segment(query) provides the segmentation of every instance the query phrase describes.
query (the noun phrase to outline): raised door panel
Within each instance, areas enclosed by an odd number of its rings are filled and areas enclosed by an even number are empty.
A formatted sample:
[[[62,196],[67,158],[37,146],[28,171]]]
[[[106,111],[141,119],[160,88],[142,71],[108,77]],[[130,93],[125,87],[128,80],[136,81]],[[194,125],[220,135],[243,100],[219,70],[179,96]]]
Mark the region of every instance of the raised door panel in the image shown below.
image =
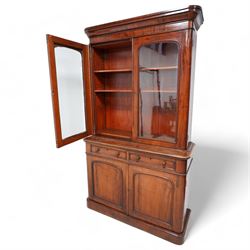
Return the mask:
[[[133,216],[157,225],[168,229],[172,229],[174,228],[176,204],[175,198],[176,190],[176,176],[148,169],[141,167],[129,165],[129,214]]]
[[[97,157],[88,157],[88,164],[89,186],[89,194],[90,198],[98,202],[121,211],[127,211],[127,184],[126,186],[127,180],[127,164],[121,163],[117,161],[108,160]]]

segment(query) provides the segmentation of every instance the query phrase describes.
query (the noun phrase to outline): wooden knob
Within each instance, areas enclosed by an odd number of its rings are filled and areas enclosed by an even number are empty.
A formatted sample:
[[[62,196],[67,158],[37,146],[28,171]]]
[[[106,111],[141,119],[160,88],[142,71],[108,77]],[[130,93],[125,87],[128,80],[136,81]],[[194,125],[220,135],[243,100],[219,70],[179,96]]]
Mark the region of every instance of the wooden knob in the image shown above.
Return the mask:
[[[120,157],[120,152],[118,152],[117,155],[117,157]]]
[[[100,150],[100,148],[96,148],[96,151],[94,152],[98,153]]]
[[[136,161],[138,162],[141,158],[138,154],[136,157]]]
[[[165,169],[166,165],[166,161],[163,161],[162,164],[162,165]]]

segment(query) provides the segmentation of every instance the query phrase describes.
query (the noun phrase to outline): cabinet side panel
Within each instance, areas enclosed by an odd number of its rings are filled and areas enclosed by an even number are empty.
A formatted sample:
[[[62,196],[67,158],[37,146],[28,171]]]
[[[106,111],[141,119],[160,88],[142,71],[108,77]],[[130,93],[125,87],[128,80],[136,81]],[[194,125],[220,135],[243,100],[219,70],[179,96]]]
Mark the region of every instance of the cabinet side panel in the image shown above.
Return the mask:
[[[176,205],[176,209],[174,215],[175,227],[174,225],[173,231],[178,232],[180,232],[179,233],[183,231],[184,223],[185,207],[186,193],[185,195],[186,187],[186,176],[185,174],[183,175],[179,175],[177,176],[176,189],[176,199],[175,201]],[[183,169],[182,170],[182,172],[185,171],[186,161],[180,160],[178,160],[176,164],[177,166],[176,165],[177,170]]]
[[[188,137],[187,144],[190,140],[191,141],[192,123],[192,119],[193,101],[194,88],[195,72],[195,64],[196,54],[196,50],[197,34],[195,30],[193,30],[192,33],[192,55],[191,72],[190,89],[189,106],[189,111],[188,128]]]
[[[185,192],[185,199],[184,206],[183,215],[184,217],[188,208],[189,210],[189,202],[190,198],[189,200],[190,192],[190,184],[191,170],[192,158],[190,158],[190,159],[186,161],[186,165],[187,171],[186,177]]]
[[[179,122],[178,132],[179,139],[178,137],[177,147],[183,149],[187,149],[188,133],[188,128],[189,106],[190,88],[191,70],[191,66],[192,50],[191,46],[192,38],[192,31],[190,28],[189,30],[179,31],[182,33],[183,37],[181,45],[182,49],[182,63],[180,81],[178,109],[179,113]]]

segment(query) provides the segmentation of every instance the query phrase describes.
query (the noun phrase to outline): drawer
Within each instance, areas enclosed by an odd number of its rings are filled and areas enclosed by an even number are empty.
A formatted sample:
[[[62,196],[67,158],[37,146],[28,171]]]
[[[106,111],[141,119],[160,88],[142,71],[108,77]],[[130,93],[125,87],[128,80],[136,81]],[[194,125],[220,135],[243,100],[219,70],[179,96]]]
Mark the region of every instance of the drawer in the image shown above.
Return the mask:
[[[91,153],[97,154],[103,157],[110,157],[115,158],[122,159],[126,160],[127,158],[127,152],[122,150],[110,148],[95,145],[91,145]]]
[[[129,153],[129,160],[138,163],[140,163],[151,166],[151,167],[155,167],[161,170],[168,169],[175,170],[175,162],[174,160],[170,160],[163,157],[159,157],[154,155],[137,153]]]

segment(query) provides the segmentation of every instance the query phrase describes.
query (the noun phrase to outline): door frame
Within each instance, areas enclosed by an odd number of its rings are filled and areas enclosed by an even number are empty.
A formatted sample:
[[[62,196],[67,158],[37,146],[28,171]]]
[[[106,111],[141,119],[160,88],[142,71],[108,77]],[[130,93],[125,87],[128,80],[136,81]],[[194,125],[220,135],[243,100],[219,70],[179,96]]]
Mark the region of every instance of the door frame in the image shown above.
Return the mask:
[[[134,124],[132,132],[132,137],[133,141],[155,145],[175,148],[186,149],[187,145],[188,118],[189,114],[188,110],[189,108],[190,85],[191,59],[191,53],[190,44],[192,41],[190,38],[190,30],[183,30],[176,32],[172,32],[156,35],[152,35],[134,38],[133,43],[133,65],[134,75],[133,73],[134,98],[133,102],[134,108]],[[176,141],[174,142],[160,141],[152,139],[145,139],[139,137],[139,50],[141,46],[152,43],[157,43],[159,42],[170,42],[177,43],[179,49],[178,68],[178,72],[177,113],[176,136]]]
[[[48,57],[50,73],[51,91],[53,111],[56,142],[56,145],[58,148],[84,138],[91,134],[93,130],[93,118],[91,106],[91,91],[89,63],[89,46],[69,40],[65,39],[55,36],[47,34],[47,39]],[[79,133],[63,139],[62,136],[61,122],[59,108],[58,84],[56,72],[55,49],[57,46],[73,49],[80,52],[82,57],[82,68],[83,82],[85,110],[85,123],[86,131]]]

